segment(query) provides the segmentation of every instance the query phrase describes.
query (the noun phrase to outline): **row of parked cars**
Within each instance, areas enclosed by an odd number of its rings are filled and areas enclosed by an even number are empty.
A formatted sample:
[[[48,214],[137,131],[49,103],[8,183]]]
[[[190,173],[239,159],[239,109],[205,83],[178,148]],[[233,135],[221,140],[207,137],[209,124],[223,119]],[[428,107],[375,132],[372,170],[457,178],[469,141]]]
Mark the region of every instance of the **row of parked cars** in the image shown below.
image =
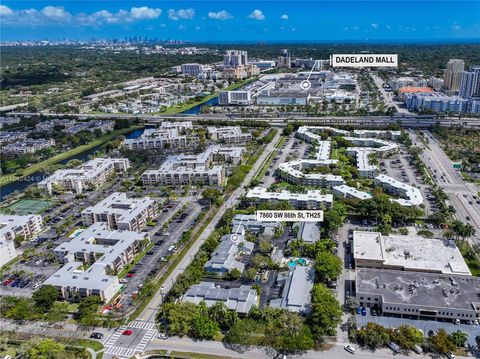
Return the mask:
[[[2,282],[3,286],[8,286],[15,287],[24,288],[32,284],[33,283],[32,287],[33,289],[37,289],[41,284],[42,275],[37,275],[36,277],[32,278],[31,278],[27,276],[22,276],[16,273],[9,275],[6,276],[6,279]]]

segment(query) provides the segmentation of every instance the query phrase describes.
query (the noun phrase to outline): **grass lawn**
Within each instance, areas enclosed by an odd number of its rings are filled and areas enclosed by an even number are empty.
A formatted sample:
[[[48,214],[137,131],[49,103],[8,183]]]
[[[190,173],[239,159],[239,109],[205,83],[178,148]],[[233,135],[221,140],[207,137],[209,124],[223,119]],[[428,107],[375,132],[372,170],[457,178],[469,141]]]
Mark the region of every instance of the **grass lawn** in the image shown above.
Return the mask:
[[[188,352],[183,352],[173,351],[169,353],[170,356],[174,358],[197,359],[231,359],[231,357],[220,356],[207,354]]]
[[[77,349],[74,348],[91,348],[95,351],[98,351],[104,349],[103,344],[97,341],[88,339],[82,339],[62,337],[48,337],[66,346],[67,352],[71,352]],[[19,347],[26,342],[33,339],[46,339],[45,336],[29,334],[30,333],[1,332],[0,336],[0,340],[6,344],[12,349],[14,350]]]
[[[131,127],[119,130],[116,130],[104,135],[99,137],[93,141],[87,144],[76,147],[70,150],[47,159],[47,160],[34,164],[23,170],[22,176],[9,175],[5,175],[0,178],[0,186],[2,186],[20,179],[23,176],[27,176],[39,171],[43,170],[47,167],[81,153],[94,147],[102,144],[109,141],[117,136],[126,134],[135,130],[141,129],[144,126],[131,126]]]
[[[479,277],[480,275],[480,258],[478,254],[475,254],[470,245],[466,242],[463,243],[459,245],[459,249],[467,264],[473,276],[475,276]]]

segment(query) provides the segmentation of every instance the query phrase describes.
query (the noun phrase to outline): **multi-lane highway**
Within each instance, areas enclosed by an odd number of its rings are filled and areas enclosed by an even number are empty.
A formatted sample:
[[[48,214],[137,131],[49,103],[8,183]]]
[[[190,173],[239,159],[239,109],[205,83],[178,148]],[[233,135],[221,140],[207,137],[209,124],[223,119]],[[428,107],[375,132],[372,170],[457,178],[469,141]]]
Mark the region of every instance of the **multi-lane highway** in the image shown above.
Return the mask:
[[[455,208],[456,212],[455,214],[458,219],[466,223],[470,223],[476,230],[476,236],[470,239],[472,243],[480,244],[480,204],[477,203],[478,200],[479,186],[465,181],[458,170],[454,169],[452,162],[441,148],[438,142],[430,132],[424,131],[429,142],[427,147],[425,147],[421,155],[422,159],[427,166],[432,175],[436,176],[435,181],[448,195],[450,204]],[[418,145],[422,144],[418,136],[414,131],[410,131],[411,140]]]
[[[466,128],[471,128],[480,129],[480,118],[440,117],[433,115],[412,115],[398,114],[392,117],[386,116],[362,116],[340,117],[320,117],[308,116],[305,114],[292,113],[288,116],[283,116],[274,113],[270,116],[260,115],[256,116],[252,115],[236,115],[214,114],[188,115],[177,114],[175,115],[144,115],[122,114],[68,114],[69,117],[81,119],[94,118],[104,119],[127,118],[138,119],[150,123],[157,123],[166,120],[173,120],[198,121],[204,120],[227,121],[261,121],[268,122],[271,126],[280,127],[284,127],[288,123],[301,121],[308,124],[329,125],[372,126],[386,126],[394,124],[398,124],[405,128],[428,128],[437,124],[444,127],[459,126]],[[53,117],[62,117],[66,114],[56,113],[45,113],[44,116]],[[38,113],[11,113],[11,115],[38,115]]]

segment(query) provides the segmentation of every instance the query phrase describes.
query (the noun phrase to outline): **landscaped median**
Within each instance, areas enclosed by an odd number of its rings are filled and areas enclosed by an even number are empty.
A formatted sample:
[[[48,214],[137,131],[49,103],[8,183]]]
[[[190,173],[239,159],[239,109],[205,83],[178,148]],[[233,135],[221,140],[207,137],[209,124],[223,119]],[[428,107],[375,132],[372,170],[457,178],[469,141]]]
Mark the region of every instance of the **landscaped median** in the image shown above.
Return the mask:
[[[282,146],[286,139],[287,138],[282,136],[278,141],[276,145],[275,144],[275,148],[272,152],[263,163],[261,168],[257,175],[256,175],[254,179],[258,181],[262,181],[261,180],[270,166],[274,158],[277,154],[278,153],[278,149]]]
[[[12,182],[19,180],[23,177],[28,176],[39,171],[41,171],[50,166],[63,160],[65,160],[88,150],[94,147],[101,145],[118,136],[143,128],[143,126],[132,126],[130,127],[113,131],[109,133],[99,137],[93,141],[87,144],[76,147],[70,150],[54,156],[43,161],[32,165],[24,169],[21,176],[9,175],[5,175],[0,178],[0,187]]]

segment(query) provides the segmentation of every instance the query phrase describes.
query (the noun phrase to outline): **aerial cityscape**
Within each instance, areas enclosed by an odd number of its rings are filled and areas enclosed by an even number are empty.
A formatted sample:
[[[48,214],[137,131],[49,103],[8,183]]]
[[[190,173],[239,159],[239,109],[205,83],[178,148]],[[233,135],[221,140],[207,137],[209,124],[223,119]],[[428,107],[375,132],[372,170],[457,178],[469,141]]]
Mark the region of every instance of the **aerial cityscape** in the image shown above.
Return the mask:
[[[161,358],[208,359],[419,358],[480,358],[480,1],[291,1],[137,1],[102,2],[5,0],[0,8],[0,359],[148,359]]]

